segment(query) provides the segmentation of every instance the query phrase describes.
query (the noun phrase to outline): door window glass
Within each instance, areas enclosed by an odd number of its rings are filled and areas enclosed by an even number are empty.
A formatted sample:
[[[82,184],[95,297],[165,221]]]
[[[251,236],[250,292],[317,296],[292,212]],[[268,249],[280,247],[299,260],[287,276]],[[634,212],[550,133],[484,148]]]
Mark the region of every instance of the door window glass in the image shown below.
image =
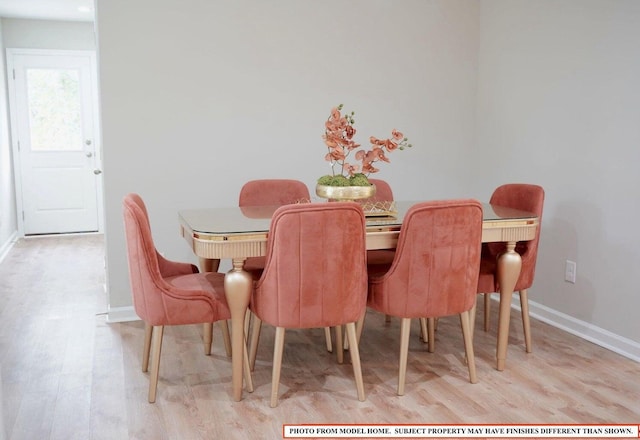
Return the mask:
[[[27,70],[27,89],[31,147],[31,151],[77,151],[83,149],[82,140],[81,117],[80,86],[79,71],[71,69],[40,69],[32,68]]]

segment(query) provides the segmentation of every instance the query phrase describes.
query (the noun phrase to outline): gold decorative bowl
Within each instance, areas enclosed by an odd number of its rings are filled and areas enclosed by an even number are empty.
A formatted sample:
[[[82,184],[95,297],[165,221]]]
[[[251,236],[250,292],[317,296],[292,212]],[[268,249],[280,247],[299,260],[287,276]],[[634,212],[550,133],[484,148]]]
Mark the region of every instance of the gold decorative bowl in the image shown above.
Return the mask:
[[[319,185],[316,185],[316,193],[319,197],[334,200],[356,200],[369,198],[375,195],[376,191],[375,185],[365,186],[333,186]]]

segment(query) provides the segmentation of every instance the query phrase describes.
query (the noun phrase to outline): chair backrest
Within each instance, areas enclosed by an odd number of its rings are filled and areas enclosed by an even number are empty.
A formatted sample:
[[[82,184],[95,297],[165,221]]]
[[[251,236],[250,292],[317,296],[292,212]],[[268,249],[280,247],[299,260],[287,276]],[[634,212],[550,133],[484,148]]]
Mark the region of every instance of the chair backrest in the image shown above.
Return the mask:
[[[521,184],[516,183],[502,185],[495,189],[490,199],[490,203],[493,204],[531,212],[537,214],[539,221],[535,237],[532,241],[519,242],[516,247],[516,251],[522,256],[522,266],[519,278],[514,289],[517,291],[530,288],[534,280],[538,246],[540,234],[545,193],[541,186],[530,184]],[[505,249],[504,243],[488,243],[487,246],[492,256],[496,256]]]
[[[380,283],[383,287],[370,290],[368,302],[377,309],[385,310],[391,315],[409,318],[446,316],[461,313],[471,309],[475,302],[480,263],[482,232],[482,205],[476,200],[464,199],[421,202],[411,207],[405,216],[398,240],[395,257],[389,269],[376,283]]]
[[[127,251],[127,255],[134,307],[137,315],[146,322],[158,320],[153,318],[153,311],[162,304],[155,304],[162,299],[157,295],[150,294],[151,291],[156,291],[159,285],[163,286],[166,284],[161,275],[155,246],[153,241],[146,207],[140,196],[136,194],[127,194],[123,201],[123,206]]]
[[[272,218],[267,244],[267,252],[264,272],[256,284],[251,306],[260,318],[271,325],[289,328],[305,328],[328,327],[357,321],[363,313],[366,305],[367,283],[365,219],[361,206],[354,202],[328,202],[324,203],[289,205],[278,208]]]
[[[310,201],[310,195],[307,186],[301,181],[290,179],[261,179],[246,182],[241,189],[239,196],[239,206],[252,206],[269,205],[280,206],[284,205]]]
[[[389,201],[393,201],[394,199],[393,193],[390,185],[385,180],[369,178],[368,181],[376,186],[376,192],[374,196],[364,201],[368,202]]]

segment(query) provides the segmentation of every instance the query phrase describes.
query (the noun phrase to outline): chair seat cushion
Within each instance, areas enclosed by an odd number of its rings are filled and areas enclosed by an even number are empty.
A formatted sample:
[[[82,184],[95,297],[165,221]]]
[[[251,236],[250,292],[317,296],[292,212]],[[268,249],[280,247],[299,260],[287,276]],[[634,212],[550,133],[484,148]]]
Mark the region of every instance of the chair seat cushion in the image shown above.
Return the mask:
[[[226,300],[224,286],[224,274],[215,272],[207,272],[170,277],[163,279],[176,289],[172,291],[177,299],[189,298],[202,301],[183,301],[181,307],[177,306],[172,312],[171,325],[192,323],[211,322],[232,317]],[[211,307],[206,307],[207,302]]]

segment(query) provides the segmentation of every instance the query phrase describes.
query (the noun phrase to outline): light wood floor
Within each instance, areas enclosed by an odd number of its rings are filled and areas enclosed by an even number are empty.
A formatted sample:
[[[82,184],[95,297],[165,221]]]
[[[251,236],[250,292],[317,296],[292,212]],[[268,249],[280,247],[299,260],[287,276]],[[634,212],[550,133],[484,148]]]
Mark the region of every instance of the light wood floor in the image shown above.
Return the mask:
[[[476,327],[475,345],[479,384],[469,384],[458,318],[441,319],[438,327],[436,352],[430,354],[419,339],[417,321],[412,328],[405,397],[395,395],[399,328],[397,320],[386,325],[382,316],[369,312],[360,349],[367,401],[358,402],[350,364],[338,365],[333,355],[325,352],[323,330],[287,332],[278,408],[269,408],[273,330],[264,326],[254,377],[255,393],[245,393],[242,402],[233,401],[230,394],[230,359],[225,356],[219,333],[215,333],[213,356],[203,356],[200,326],[173,327],[165,331],[157,403],[147,404],[148,375],[140,371],[143,331],[141,322],[110,324],[105,323],[103,239],[102,235],[32,238],[18,242],[0,266],[0,397],[5,439],[281,439],[282,423],[637,423],[640,419],[640,364],[532,319],[534,353],[525,354],[519,316],[514,312],[506,371],[495,371],[495,327],[489,334]]]

